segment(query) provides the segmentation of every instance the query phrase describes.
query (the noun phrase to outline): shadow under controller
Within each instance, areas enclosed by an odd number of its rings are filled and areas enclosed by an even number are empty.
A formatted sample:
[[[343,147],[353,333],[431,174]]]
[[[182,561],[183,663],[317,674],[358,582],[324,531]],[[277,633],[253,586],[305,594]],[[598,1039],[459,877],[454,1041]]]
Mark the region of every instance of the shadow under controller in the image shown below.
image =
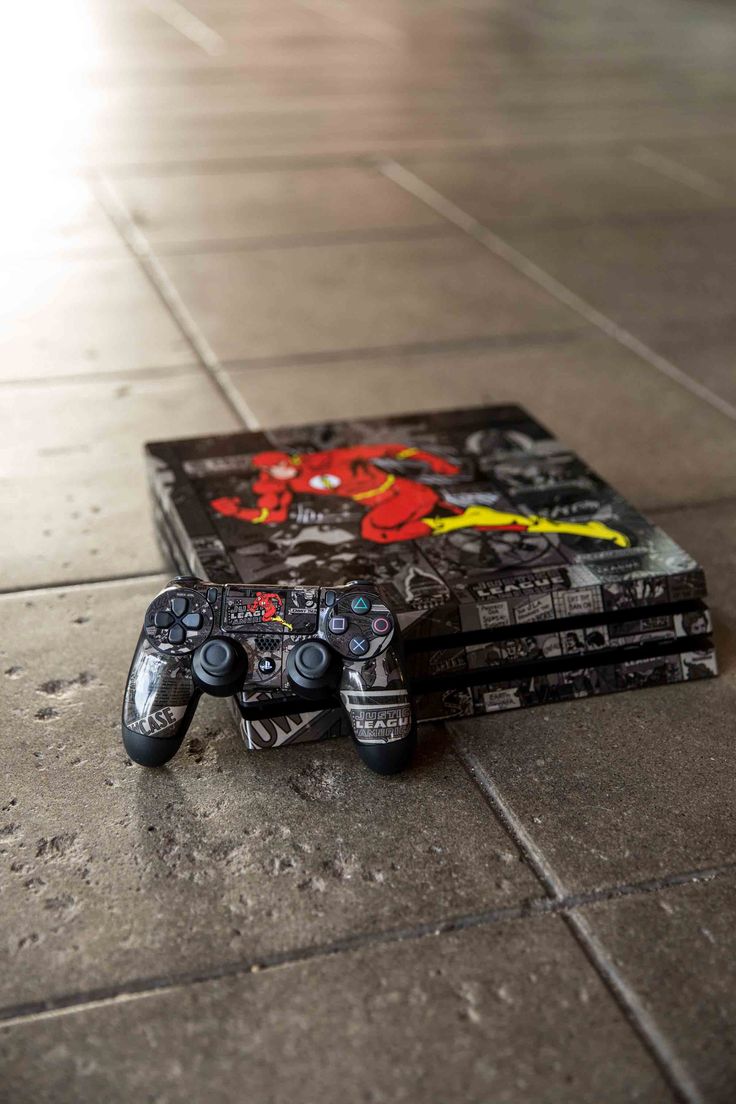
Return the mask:
[[[356,579],[373,580],[390,603],[403,634],[407,675],[419,721],[466,716],[709,677],[717,673],[704,573],[697,563],[518,406],[504,406],[297,427],[149,444],[146,448],[157,533],[168,558],[179,572],[231,585],[249,582],[251,601],[267,601],[275,581],[285,587],[345,585]],[[254,750],[347,734],[349,725],[332,701],[309,701],[295,693],[252,687],[232,699],[246,745]],[[366,663],[362,677],[370,686],[371,666]]]

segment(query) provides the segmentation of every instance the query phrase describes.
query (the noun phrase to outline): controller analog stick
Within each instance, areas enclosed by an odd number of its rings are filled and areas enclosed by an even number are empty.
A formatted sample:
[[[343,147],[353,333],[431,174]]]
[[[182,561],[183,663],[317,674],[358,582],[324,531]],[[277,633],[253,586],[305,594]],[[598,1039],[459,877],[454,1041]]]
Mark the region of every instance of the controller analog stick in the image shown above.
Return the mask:
[[[335,686],[339,672],[340,665],[335,654],[326,644],[319,640],[308,640],[294,647],[289,654],[287,661],[287,674],[292,687],[303,694],[319,696]]]
[[[194,654],[192,668],[194,679],[201,689],[214,696],[227,696],[239,689],[247,672],[247,659],[242,649],[236,642],[226,639],[217,639],[205,642]]]

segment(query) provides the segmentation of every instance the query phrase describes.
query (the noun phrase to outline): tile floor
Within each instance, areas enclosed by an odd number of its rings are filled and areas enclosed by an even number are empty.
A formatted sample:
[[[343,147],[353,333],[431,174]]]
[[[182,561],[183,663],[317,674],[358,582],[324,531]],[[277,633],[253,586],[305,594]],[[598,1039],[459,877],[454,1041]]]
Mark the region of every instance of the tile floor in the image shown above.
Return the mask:
[[[736,685],[736,386],[733,291],[736,274],[736,11],[725,2],[517,0],[78,0],[47,6],[33,0],[6,13],[3,101],[17,105],[3,139],[7,170],[0,184],[1,276],[0,605],[5,629],[0,647],[0,885],[4,936],[0,975],[0,1097],[11,1102],[187,1101],[622,1102],[728,1104],[736,1098],[736,831],[733,818]],[[414,771],[386,782],[367,774],[344,744],[245,755],[221,703],[206,701],[181,754],[161,773],[131,767],[118,741],[119,700],[143,605],[166,572],[150,526],[140,445],[151,438],[499,400],[522,402],[703,561],[709,576],[723,675],[716,681],[510,714],[426,731]]]

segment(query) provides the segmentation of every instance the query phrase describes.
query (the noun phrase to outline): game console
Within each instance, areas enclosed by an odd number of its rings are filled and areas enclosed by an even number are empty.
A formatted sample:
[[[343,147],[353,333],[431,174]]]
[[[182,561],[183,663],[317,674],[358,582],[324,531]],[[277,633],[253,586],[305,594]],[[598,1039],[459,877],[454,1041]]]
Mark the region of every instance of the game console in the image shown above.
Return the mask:
[[[147,454],[156,528],[167,558],[178,570],[227,583],[276,581],[285,586],[344,584],[353,578],[373,579],[393,611],[404,640],[406,676],[419,722],[446,717],[462,717],[613,692],[705,678],[717,673],[703,569],[521,408],[505,406],[293,427],[147,445]],[[329,700],[315,701],[251,685],[232,698],[246,746],[258,749],[347,733],[344,715]]]

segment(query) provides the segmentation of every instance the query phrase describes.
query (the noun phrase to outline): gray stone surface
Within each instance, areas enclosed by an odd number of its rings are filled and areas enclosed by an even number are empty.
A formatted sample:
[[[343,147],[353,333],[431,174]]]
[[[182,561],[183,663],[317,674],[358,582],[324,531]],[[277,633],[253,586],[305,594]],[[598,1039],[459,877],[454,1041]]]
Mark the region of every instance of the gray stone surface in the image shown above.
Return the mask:
[[[698,193],[684,182],[664,176],[641,160],[636,147],[627,150],[620,146],[584,148],[561,153],[557,150],[523,149],[512,152],[489,151],[452,160],[412,157],[408,166],[418,176],[484,224],[502,234],[506,228],[534,224],[543,230],[545,223],[580,230],[585,223],[606,221],[635,216],[650,221],[659,216],[717,210],[734,205],[733,198]]]
[[[577,317],[459,232],[436,240],[349,243],[251,252],[207,253],[166,257],[166,269],[201,329],[222,360],[318,353],[412,342],[427,342],[539,331],[570,331],[582,326]]]
[[[119,717],[124,681],[145,610],[160,581],[154,579],[0,598],[3,623],[1,747],[7,780],[2,805],[2,897],[8,918],[0,991],[3,1006],[138,978],[186,974],[294,948],[326,944],[344,936],[412,926],[481,910],[514,905],[541,892],[537,882],[448,747],[442,729],[426,735],[414,770],[388,781],[366,771],[347,740],[274,752],[245,752],[224,702],[205,699],[183,748],[167,768],[152,772],[129,763],[119,738]]]
[[[736,881],[733,870],[710,881],[668,889],[641,897],[626,897],[590,906],[582,911],[599,938],[604,941],[619,972],[635,990],[640,1001],[666,1037],[705,1101],[711,1104],[731,1104],[736,1082],[736,1056],[733,1043],[733,1026],[736,1015],[736,942],[733,919],[736,908]]]
[[[734,494],[736,487],[736,433],[731,421],[606,337],[594,334],[529,335],[516,344],[502,341],[478,349],[448,348],[413,353],[386,352],[362,358],[325,361],[309,358],[298,364],[233,368],[230,376],[263,424],[273,425],[446,408],[500,402],[520,402],[642,510]]]
[[[736,713],[736,621],[732,585],[734,561],[734,506],[716,505],[660,514],[656,517],[705,567],[712,591],[721,675],[718,679],[508,713],[452,725],[459,742],[487,772],[570,892],[611,884],[646,880],[672,873],[736,861],[736,836],[733,831],[733,780],[736,769],[733,717]]]
[[[153,531],[143,453],[143,442],[163,437],[234,431],[242,426],[201,368],[176,374],[164,373],[113,378],[97,377],[69,382],[47,381],[4,388],[2,393],[7,406],[0,445],[0,497],[4,501],[3,538],[0,544],[0,590],[163,570],[164,566]]]
[[[653,1063],[559,918],[547,918],[380,946],[147,996],[142,1000],[115,1003],[0,1031],[0,1050],[13,1100],[46,1102],[72,1098],[77,1102],[128,1101],[252,1100],[283,1104],[288,1101],[419,1101],[437,1104],[460,1100],[508,1104],[532,1100],[548,1104],[633,1102],[652,1104],[674,1100]]]
[[[191,349],[134,260],[128,258],[121,244],[117,258],[97,260],[50,255],[39,258],[14,259],[4,266],[5,288],[3,308],[6,313],[0,338],[0,380],[18,381],[126,370],[144,371],[153,367],[190,365],[192,358]]]
[[[160,251],[167,247],[186,248],[198,243],[211,247],[219,241],[231,247],[234,240],[254,245],[291,238],[296,242],[320,235],[341,235],[406,230],[447,226],[446,222],[420,202],[368,167],[327,166],[286,171],[236,172],[212,174],[171,174],[159,177],[122,177],[115,185],[137,224]]]

